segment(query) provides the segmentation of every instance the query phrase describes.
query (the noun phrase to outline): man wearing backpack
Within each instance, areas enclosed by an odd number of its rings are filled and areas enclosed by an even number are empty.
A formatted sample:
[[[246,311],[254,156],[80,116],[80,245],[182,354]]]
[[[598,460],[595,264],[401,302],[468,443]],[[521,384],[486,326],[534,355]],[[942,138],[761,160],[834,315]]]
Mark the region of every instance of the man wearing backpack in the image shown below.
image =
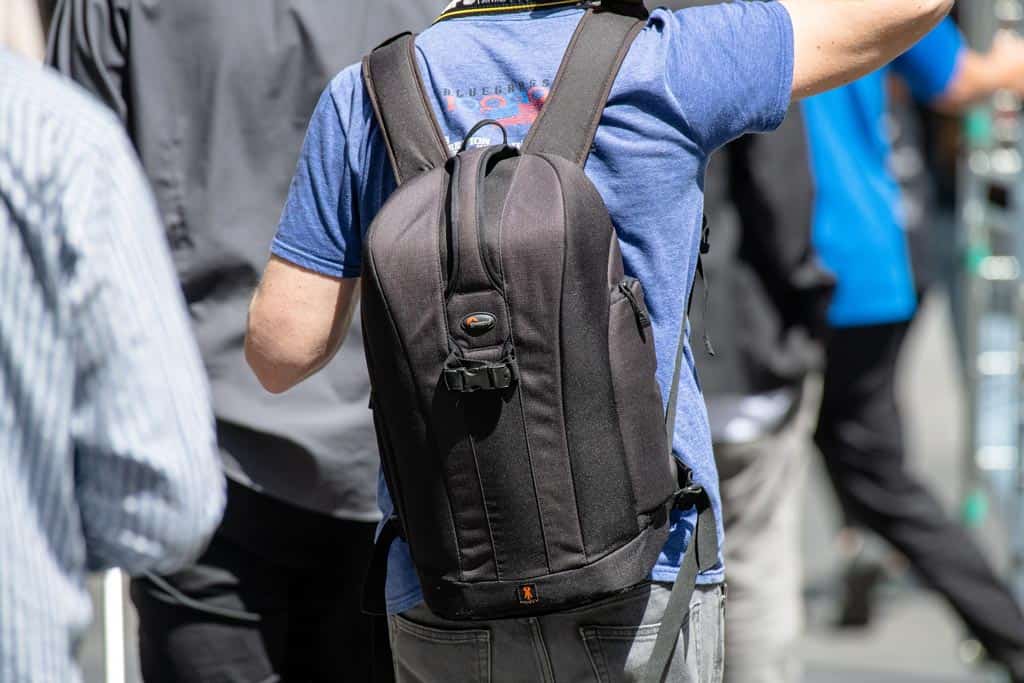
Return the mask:
[[[470,2],[454,2],[415,43],[401,37],[335,78],[314,114],[266,273],[250,308],[246,357],[265,388],[281,393],[325,367],[345,334],[361,276],[368,357],[384,468],[379,500],[386,520],[377,549],[387,558],[386,593],[398,679],[406,681],[720,680],[724,570],[718,556],[720,508],[707,419],[684,330],[685,310],[701,247],[701,179],[710,152],[744,133],[778,126],[791,101],[847,82],[886,62],[919,38],[948,12],[952,0],[741,3],[649,15],[636,3],[608,3],[598,13],[566,0]],[[662,427],[666,426],[680,477],[674,484]],[[444,159],[460,147],[496,144],[504,138],[523,149],[498,144]]]

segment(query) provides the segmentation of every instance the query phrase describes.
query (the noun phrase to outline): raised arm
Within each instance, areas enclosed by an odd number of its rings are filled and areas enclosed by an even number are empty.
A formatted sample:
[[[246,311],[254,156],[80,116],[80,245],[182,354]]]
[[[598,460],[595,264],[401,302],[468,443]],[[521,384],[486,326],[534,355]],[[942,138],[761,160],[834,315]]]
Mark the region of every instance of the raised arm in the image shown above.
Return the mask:
[[[793,97],[797,99],[814,95],[840,86],[857,79],[887,64],[923,37],[946,16],[954,4],[954,0],[781,0],[790,14],[793,23],[795,52],[793,88]]]
[[[1018,35],[1005,30],[995,36],[991,49],[987,54],[964,48],[961,52],[955,74],[945,91],[932,104],[936,109],[957,113],[1002,89],[1008,90],[1024,98],[1024,40]]]

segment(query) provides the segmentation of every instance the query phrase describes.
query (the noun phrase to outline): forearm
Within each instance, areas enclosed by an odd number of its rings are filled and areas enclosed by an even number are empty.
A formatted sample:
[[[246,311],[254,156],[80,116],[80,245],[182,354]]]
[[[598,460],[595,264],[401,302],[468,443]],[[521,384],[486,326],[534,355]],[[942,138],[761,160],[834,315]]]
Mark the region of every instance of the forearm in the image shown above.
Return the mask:
[[[336,279],[312,273],[275,258],[270,263],[250,305],[245,346],[246,360],[263,387],[272,393],[283,393],[322,369],[335,355],[350,326],[358,292],[358,279]]]
[[[1024,39],[1008,31],[1002,31],[996,34],[990,51],[984,54],[965,48],[961,50],[954,75],[944,93],[935,101],[931,103],[934,108],[956,114],[1001,90],[1006,90],[1024,98]]]
[[[955,0],[781,0],[790,12],[794,26],[795,56],[793,98],[802,98],[841,86],[882,67],[920,40],[946,16]]]
[[[958,113],[970,106],[990,96],[999,89],[1004,86],[1001,82],[1000,74],[987,56],[970,50],[964,50],[959,59],[956,75],[946,92],[932,104],[934,109],[951,113]]]
[[[287,325],[277,325],[265,320],[254,324],[252,320],[260,318],[252,312],[259,309],[258,301],[255,297],[250,309],[248,331],[246,336],[244,350],[246,361],[261,384],[268,392],[278,394],[286,392],[323,368],[337,349],[336,344],[332,352],[327,345],[299,354],[288,348],[287,337],[283,330],[287,329]]]

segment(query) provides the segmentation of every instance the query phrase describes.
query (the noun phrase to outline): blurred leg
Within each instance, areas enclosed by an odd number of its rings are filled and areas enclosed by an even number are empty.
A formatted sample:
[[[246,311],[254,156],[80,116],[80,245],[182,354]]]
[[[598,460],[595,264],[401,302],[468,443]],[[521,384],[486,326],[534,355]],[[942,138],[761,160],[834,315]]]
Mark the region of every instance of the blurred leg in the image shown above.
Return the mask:
[[[896,363],[907,329],[907,324],[838,329],[830,341],[821,414],[815,439],[823,455],[834,486],[849,521],[860,523],[875,531],[905,555],[920,575],[946,598],[993,657],[1009,665],[1024,676],[1024,617],[1011,592],[998,578],[966,531],[948,518],[938,502],[905,468],[900,416],[894,389]]]
[[[336,549],[325,556],[325,563],[315,570],[298,575],[294,581],[288,635],[288,656],[285,680],[331,683],[366,683],[382,681],[385,676],[372,674],[373,653],[373,623],[361,610],[362,588],[372,548],[375,523],[338,521],[333,541]]]
[[[138,611],[141,668],[146,683],[247,683],[279,681],[285,650],[287,630],[287,578],[219,535],[195,566],[172,576],[157,579],[159,584],[147,579],[134,579],[131,589],[132,599]],[[184,603],[181,595],[207,609]],[[223,612],[216,615],[207,608]]]
[[[801,678],[801,669],[795,646],[803,628],[802,576],[800,538],[800,515],[809,434],[803,419],[798,417],[779,434],[747,445],[716,445],[715,452],[720,474],[726,535],[725,556],[729,593],[725,618],[726,638],[725,679],[726,683],[797,683]]]

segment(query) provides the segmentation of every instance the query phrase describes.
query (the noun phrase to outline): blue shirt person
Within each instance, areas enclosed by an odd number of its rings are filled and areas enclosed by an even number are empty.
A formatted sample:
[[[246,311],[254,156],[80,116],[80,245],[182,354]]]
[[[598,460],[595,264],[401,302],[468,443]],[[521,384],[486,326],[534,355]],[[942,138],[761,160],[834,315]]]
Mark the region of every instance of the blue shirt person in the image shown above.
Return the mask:
[[[198,556],[219,521],[224,503],[224,480],[217,457],[209,392],[154,204],[129,144],[113,116],[83,93],[35,65],[0,51],[0,680],[26,682],[81,681],[73,655],[92,614],[84,574],[118,565],[131,573],[174,571]]]
[[[808,99],[803,103],[812,154],[812,163],[817,189],[813,242],[826,266],[836,274],[838,284],[830,313],[830,324],[841,327],[909,321],[916,309],[916,298],[908,250],[900,210],[900,190],[889,168],[890,146],[884,126],[884,116],[888,106],[885,79],[893,72],[905,80],[917,101],[930,104],[945,93],[955,78],[965,42],[952,20],[947,20],[887,67],[844,87]]]
[[[1003,87],[1024,94],[1024,40],[1002,33],[984,56],[967,48],[953,23],[947,20],[891,65],[841,89],[805,102],[815,175],[819,188],[813,237],[824,263],[837,274],[838,286],[830,317],[832,331],[827,344],[824,388],[815,438],[848,523],[867,526],[901,552],[924,579],[944,596],[992,658],[1010,669],[1012,681],[1024,681],[1024,613],[976,544],[960,525],[949,519],[939,502],[906,468],[895,378],[899,355],[917,303],[895,179],[888,169],[890,147],[882,127],[886,103],[885,77],[893,72],[906,81],[916,99],[932,107],[956,110]],[[849,622],[863,621],[858,609],[843,616]]]

